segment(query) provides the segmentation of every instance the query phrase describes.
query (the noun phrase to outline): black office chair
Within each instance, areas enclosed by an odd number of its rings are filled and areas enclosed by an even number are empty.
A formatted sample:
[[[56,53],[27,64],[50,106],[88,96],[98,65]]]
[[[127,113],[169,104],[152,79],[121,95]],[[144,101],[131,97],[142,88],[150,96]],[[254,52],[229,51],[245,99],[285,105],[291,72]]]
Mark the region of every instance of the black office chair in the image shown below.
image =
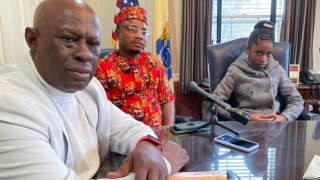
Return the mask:
[[[209,75],[210,87],[210,93],[212,93],[218,85],[225,75],[230,64],[234,62],[245,50],[247,41],[248,38],[241,38],[239,39],[232,40],[228,42],[208,46],[208,58],[210,77]],[[279,61],[279,63],[284,69],[288,76],[289,75],[290,53],[290,43],[282,42],[276,42],[273,51],[273,56],[275,60]],[[308,112],[303,112],[301,116],[297,119],[313,119],[314,113]],[[227,103],[228,103],[233,107],[237,107],[235,99],[232,94]]]
[[[101,49],[100,52],[100,58],[104,58],[103,57],[111,52],[112,52],[116,49],[112,49],[108,48],[109,49]]]

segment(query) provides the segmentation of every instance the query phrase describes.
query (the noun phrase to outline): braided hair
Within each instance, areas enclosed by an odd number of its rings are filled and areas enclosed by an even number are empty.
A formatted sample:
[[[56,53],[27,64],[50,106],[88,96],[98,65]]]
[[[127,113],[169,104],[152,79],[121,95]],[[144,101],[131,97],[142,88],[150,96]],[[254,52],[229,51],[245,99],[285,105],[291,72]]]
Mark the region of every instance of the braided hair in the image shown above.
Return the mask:
[[[273,23],[269,21],[263,20],[264,21],[259,21],[254,27],[254,29],[249,36],[247,43],[248,48],[249,47],[253,44],[259,44],[261,40],[269,40],[273,42],[273,45],[275,41],[274,34],[274,25]]]

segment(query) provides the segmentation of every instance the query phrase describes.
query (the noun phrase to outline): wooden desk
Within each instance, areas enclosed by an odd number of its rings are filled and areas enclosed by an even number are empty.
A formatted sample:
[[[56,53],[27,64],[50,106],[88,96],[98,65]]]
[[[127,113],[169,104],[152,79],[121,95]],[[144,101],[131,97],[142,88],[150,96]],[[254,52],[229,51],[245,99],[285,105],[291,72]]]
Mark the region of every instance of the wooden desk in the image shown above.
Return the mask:
[[[320,99],[320,97],[313,97],[316,96],[320,96],[320,92],[315,93],[315,92],[312,91],[318,91],[316,90],[311,90],[313,89],[309,86],[305,84],[299,84],[297,85],[296,86],[296,87],[303,98],[305,100],[307,100]]]
[[[277,123],[273,122],[269,123],[263,122],[250,122],[246,127],[236,122],[221,122],[225,125],[239,132],[240,137],[260,143],[260,149],[251,153],[245,153],[217,144],[213,140],[214,137],[228,132],[218,126],[214,126],[214,133],[211,134],[207,132],[203,133],[178,135],[174,135],[166,129],[157,130],[163,140],[170,139],[182,145],[187,151],[190,157],[190,161],[183,167],[182,171],[199,171],[232,170],[243,179],[302,179],[304,173],[311,161],[314,155],[320,155],[320,122],[312,121],[281,122]],[[109,170],[115,170],[119,165],[124,156],[112,154],[107,161],[103,163],[99,171],[100,176]]]
[[[296,87],[301,95],[305,101],[304,107],[305,105],[305,111],[311,111],[311,108],[313,113],[319,113],[320,101],[320,91],[314,87],[314,89],[311,87],[305,84],[297,84]]]

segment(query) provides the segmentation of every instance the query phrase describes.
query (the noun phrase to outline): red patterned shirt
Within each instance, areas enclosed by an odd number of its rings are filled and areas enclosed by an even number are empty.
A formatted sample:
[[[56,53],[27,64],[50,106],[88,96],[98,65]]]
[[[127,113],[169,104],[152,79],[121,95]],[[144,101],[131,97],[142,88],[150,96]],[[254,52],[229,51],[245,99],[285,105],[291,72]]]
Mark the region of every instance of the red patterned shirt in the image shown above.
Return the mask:
[[[162,125],[162,116],[161,105],[162,105],[176,99],[170,88],[167,81],[166,73],[162,64],[158,59],[153,57],[147,53],[142,52],[136,57],[138,58],[127,59],[119,55],[118,51],[114,51],[103,58],[99,60],[99,64],[95,75],[105,89],[108,98],[114,104],[127,113],[136,119],[143,122],[151,127],[157,127]]]

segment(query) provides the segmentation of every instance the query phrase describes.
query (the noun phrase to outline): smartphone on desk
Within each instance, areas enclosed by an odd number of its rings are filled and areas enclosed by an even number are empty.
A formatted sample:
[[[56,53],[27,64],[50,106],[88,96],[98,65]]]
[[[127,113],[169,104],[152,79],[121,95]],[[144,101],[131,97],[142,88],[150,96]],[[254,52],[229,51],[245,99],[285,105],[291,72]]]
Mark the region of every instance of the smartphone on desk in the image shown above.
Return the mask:
[[[188,133],[193,132],[191,131],[201,126],[206,123],[203,121],[191,121],[193,122],[189,122],[176,124],[169,130],[175,134],[181,134]],[[203,131],[207,131],[211,129],[209,128],[211,127],[207,126],[205,127],[204,127],[196,131],[197,132]]]
[[[193,121],[189,122],[176,124],[174,124],[174,129],[182,131],[187,130],[192,130],[197,128],[203,125],[204,124],[206,123],[203,121]]]
[[[218,136],[214,138],[214,141],[221,144],[237,149],[242,151],[249,152],[250,152],[258,148],[259,146],[259,144],[255,142],[254,142],[244,139],[229,135],[225,134],[224,135]]]

